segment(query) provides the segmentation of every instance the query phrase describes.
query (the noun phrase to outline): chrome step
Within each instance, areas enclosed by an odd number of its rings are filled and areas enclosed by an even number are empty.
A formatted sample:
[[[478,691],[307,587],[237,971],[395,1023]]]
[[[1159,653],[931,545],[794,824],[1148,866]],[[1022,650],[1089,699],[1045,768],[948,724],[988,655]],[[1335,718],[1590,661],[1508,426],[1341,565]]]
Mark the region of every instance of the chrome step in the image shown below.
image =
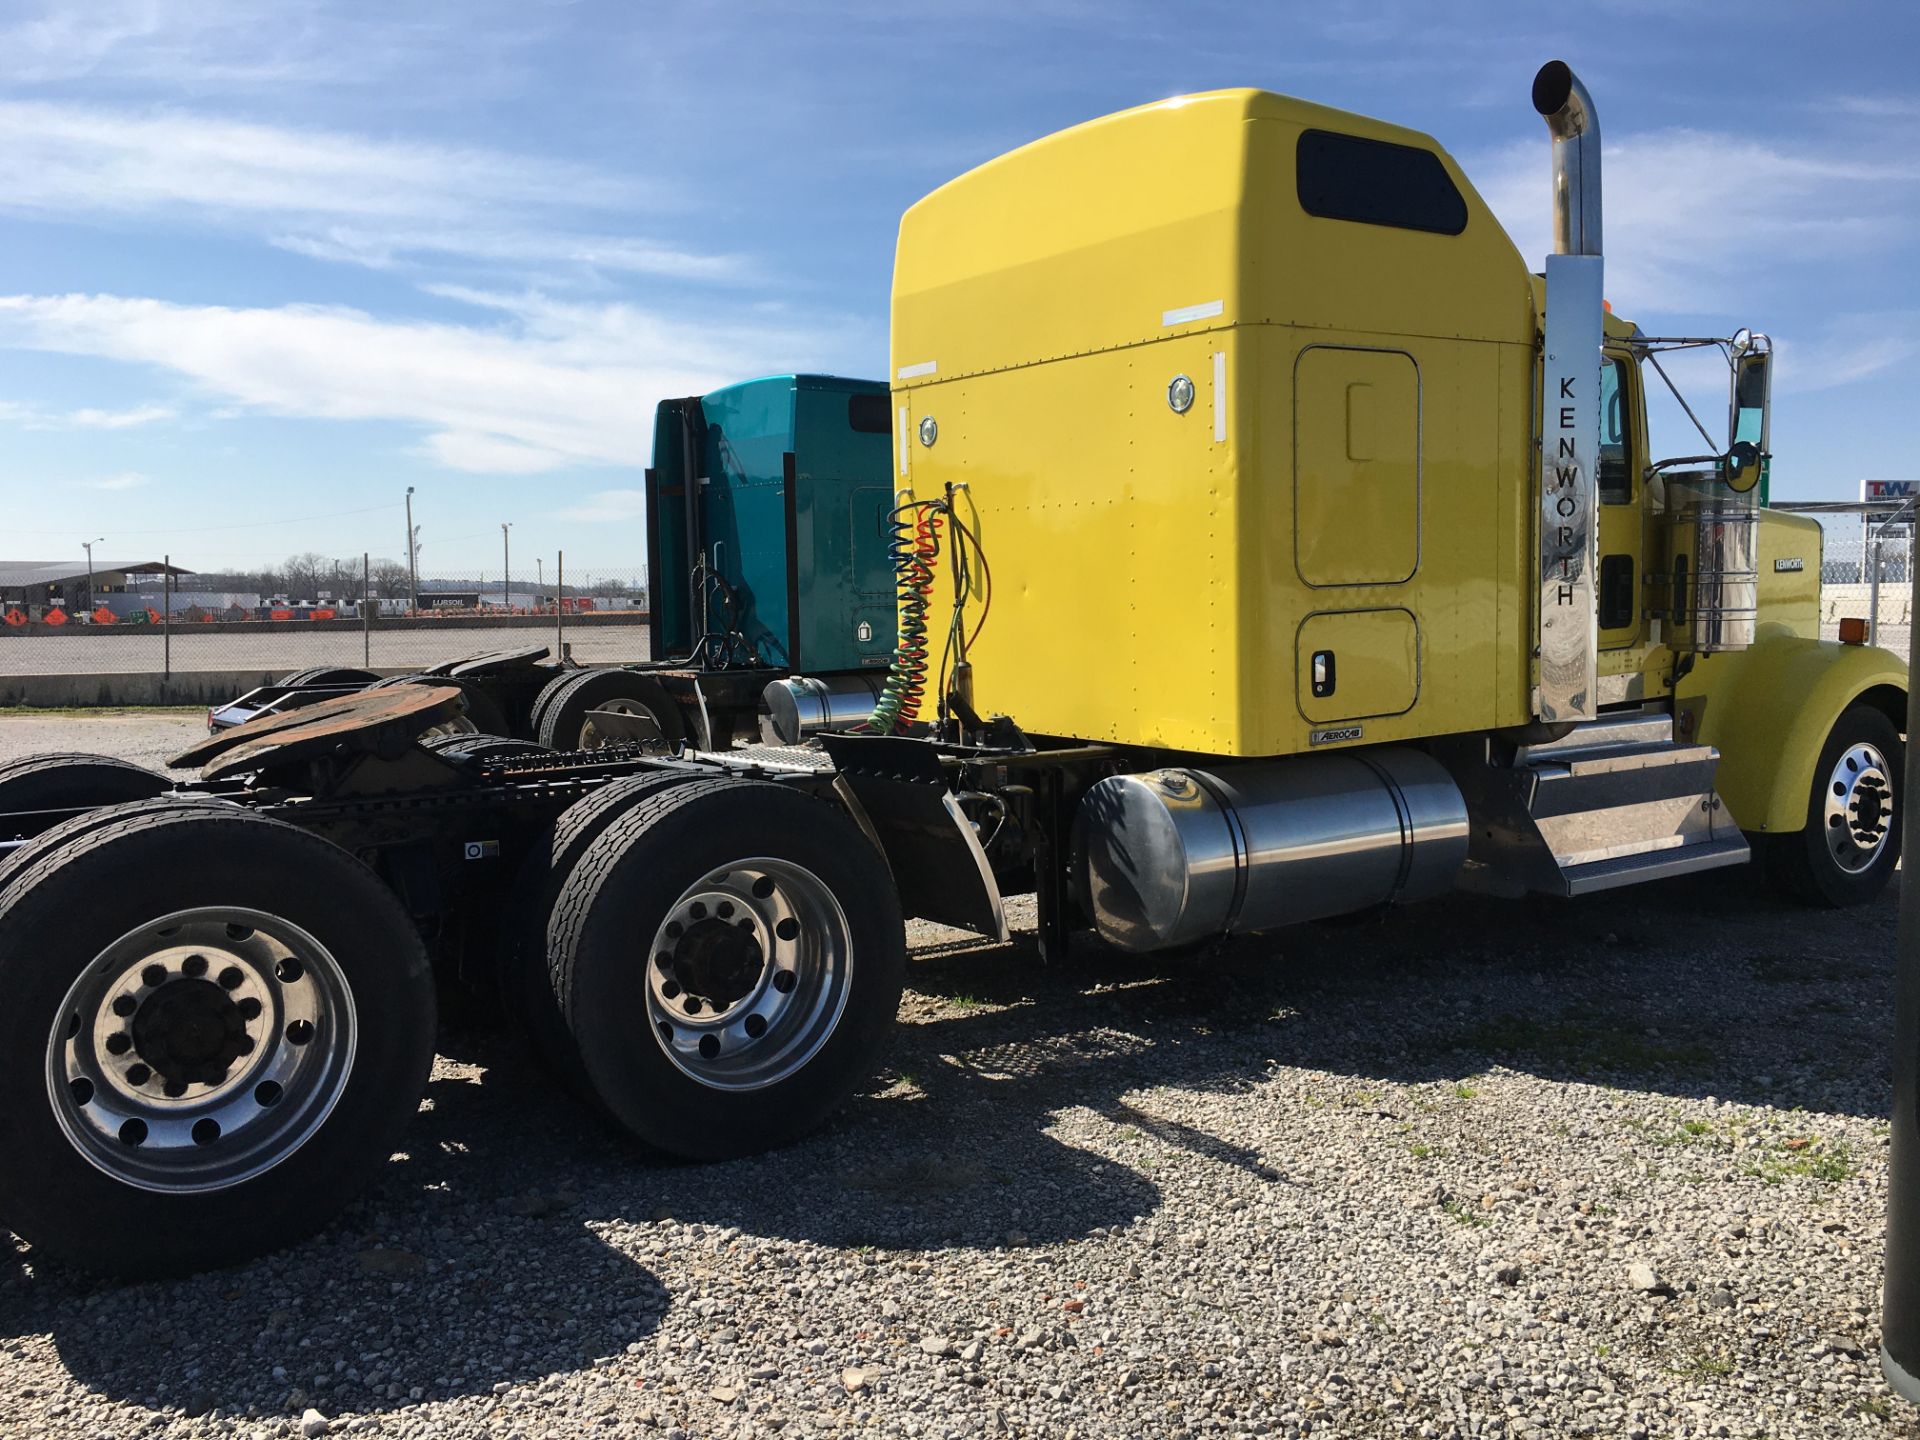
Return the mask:
[[[1442,756],[1467,799],[1474,830],[1465,886],[1509,894],[1528,892],[1574,895],[1747,860],[1747,844],[1714,786],[1719,753],[1711,746],[1675,742],[1669,712],[1637,710],[1578,725],[1557,741],[1521,745],[1507,756],[1490,740],[1462,746]]]
[[[1744,837],[1736,830],[1732,835],[1671,849],[1637,853],[1562,869],[1570,897],[1703,870],[1743,864],[1750,858]]]

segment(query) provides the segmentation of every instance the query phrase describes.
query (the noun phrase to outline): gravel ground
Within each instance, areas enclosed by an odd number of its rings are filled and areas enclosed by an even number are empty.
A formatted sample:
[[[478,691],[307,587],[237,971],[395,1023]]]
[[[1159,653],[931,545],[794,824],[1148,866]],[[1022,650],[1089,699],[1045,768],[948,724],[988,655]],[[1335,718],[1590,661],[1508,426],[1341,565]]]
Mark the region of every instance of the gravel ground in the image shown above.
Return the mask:
[[[317,1240],[248,1267],[167,1285],[105,1285],[13,1250],[0,1272],[0,1434],[64,1437],[349,1434],[527,1437],[837,1435],[1878,1436],[1910,1433],[1911,1415],[1882,1384],[1876,1362],[1895,900],[1836,916],[1786,908],[1749,876],[1721,873],[1572,902],[1504,903],[1459,896],[1362,924],[1308,926],[1194,956],[1127,959],[1085,942],[1065,964],[1042,967],[1027,932],[1000,946],[920,926],[892,1064],[828,1129],[787,1152],[701,1168],[651,1163],[600,1128],[491,1033],[447,1033],[420,1119],[376,1189]],[[154,756],[192,725],[178,718],[0,722],[0,756],[46,744]]]

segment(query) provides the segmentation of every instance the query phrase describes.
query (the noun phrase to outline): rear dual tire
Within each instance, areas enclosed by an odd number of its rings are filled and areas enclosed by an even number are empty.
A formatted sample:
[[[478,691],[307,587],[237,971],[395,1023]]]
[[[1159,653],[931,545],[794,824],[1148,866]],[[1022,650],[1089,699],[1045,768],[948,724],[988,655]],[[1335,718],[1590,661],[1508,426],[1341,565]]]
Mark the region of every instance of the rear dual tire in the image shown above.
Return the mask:
[[[121,1276],[161,1276],[232,1264],[295,1241],[326,1223],[384,1163],[418,1104],[433,1055],[434,998],[427,958],[404,910],[388,888],[348,853],[301,830],[220,804],[157,801],[82,816],[29,843],[0,866],[0,1093],[10,1097],[0,1113],[0,1221],[45,1255]]]
[[[879,1059],[895,1021],[905,974],[904,928],[886,861],[842,810],[781,784],[720,778],[673,784],[637,798],[594,839],[566,875],[547,926],[547,957],[555,1005],[587,1082],[614,1121],[640,1141],[673,1156],[705,1160],[737,1157],[783,1145],[810,1131],[848,1099]]]
[[[504,1010],[534,1058],[571,1093],[590,1103],[598,1103],[554,993],[549,967],[549,927],[566,882],[590,846],[628,809],[668,786],[686,781],[684,776],[669,773],[636,775],[618,779],[574,803],[534,842],[516,874],[506,926],[502,932],[499,972]]]
[[[74,808],[119,804],[159,796],[172,788],[171,782],[160,774],[128,762],[104,756],[59,753],[39,755],[0,764],[0,813]]]
[[[597,731],[591,713],[599,708],[652,717],[666,742],[677,743],[686,737],[680,712],[658,680],[637,671],[621,669],[577,671],[550,682],[535,703],[535,735],[540,743],[556,750],[598,749],[611,742]]]

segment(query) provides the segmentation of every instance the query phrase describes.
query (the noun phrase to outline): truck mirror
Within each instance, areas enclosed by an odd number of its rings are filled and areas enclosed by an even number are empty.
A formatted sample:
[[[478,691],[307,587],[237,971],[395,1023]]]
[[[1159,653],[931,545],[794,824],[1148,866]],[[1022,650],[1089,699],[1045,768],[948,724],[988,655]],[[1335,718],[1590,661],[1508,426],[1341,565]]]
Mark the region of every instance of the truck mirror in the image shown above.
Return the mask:
[[[1737,353],[1734,365],[1729,443],[1750,442],[1764,452],[1768,447],[1768,417],[1772,354],[1770,350],[1750,349]]]
[[[1770,339],[1762,335],[1745,332],[1734,341],[1729,423],[1729,456],[1722,470],[1728,485],[1737,492],[1744,492],[1763,482],[1769,454],[1769,412],[1772,352]],[[1751,458],[1734,458],[1744,444]]]
[[[1759,446],[1751,441],[1742,439],[1734,442],[1724,460],[1723,477],[1729,489],[1737,493],[1744,493],[1752,489],[1759,481],[1764,455]]]

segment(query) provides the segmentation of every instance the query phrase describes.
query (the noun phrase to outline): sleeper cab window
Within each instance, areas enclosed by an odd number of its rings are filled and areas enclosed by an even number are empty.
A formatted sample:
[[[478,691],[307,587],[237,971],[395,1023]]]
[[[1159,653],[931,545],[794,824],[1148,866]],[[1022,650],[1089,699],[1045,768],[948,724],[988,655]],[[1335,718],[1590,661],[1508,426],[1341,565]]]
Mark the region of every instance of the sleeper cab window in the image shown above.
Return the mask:
[[[1296,180],[1299,203],[1308,215],[1452,236],[1463,233],[1468,217],[1466,202],[1437,154],[1426,149],[1310,128],[1299,136],[1296,153]]]

